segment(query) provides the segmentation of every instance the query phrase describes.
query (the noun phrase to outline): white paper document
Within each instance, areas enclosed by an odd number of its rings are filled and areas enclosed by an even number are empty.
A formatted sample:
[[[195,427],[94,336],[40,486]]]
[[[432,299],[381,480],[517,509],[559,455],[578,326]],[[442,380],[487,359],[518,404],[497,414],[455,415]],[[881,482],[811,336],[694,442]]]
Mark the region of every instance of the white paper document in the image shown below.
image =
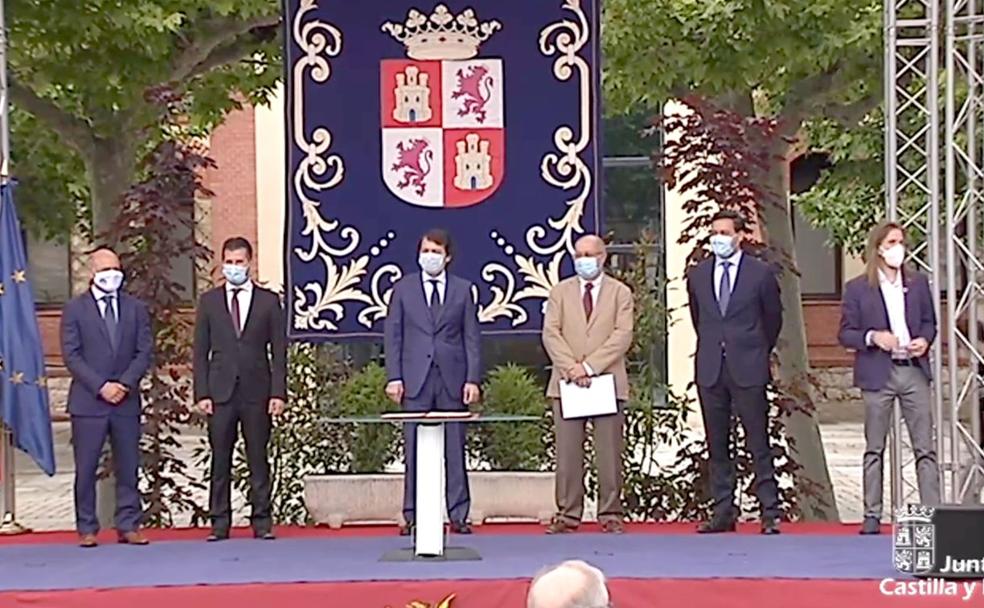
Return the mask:
[[[589,387],[580,387],[574,383],[560,381],[560,397],[562,418],[567,419],[591,417],[610,415],[617,413],[617,403],[613,374],[608,374],[593,377]]]

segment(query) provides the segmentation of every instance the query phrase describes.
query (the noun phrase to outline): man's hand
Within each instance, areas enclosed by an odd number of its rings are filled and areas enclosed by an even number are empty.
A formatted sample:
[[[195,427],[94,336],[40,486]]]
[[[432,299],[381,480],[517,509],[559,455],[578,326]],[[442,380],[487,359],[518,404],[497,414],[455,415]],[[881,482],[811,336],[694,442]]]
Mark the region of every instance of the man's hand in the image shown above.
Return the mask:
[[[586,388],[590,387],[592,381],[591,376],[585,375],[578,378],[574,381],[578,387]]]
[[[919,337],[912,340],[908,346],[908,350],[911,355],[916,358],[921,357],[926,353],[929,347],[929,343],[926,339]]]
[[[899,344],[898,339],[891,331],[876,331],[872,337],[872,342],[877,346],[884,351],[889,352],[897,349]]]
[[[212,400],[208,398],[200,400],[197,404],[197,408],[202,412],[207,415],[212,415],[214,411],[213,404]]]
[[[127,391],[122,385],[116,382],[106,382],[101,388],[99,393],[103,400],[113,405],[117,405],[126,397]]]
[[[268,405],[268,412],[271,416],[276,417],[280,416],[283,412],[285,407],[285,403],[283,399],[277,398],[270,398]]]
[[[396,380],[388,383],[385,389],[386,395],[397,405],[401,404],[404,396],[404,386],[402,381]]]
[[[582,378],[589,377],[587,371],[582,363],[578,362],[572,369],[568,371],[567,375],[567,379],[571,381],[577,382]]]
[[[473,383],[465,383],[463,391],[463,401],[466,406],[468,406],[478,402],[480,397],[480,389],[478,385]]]

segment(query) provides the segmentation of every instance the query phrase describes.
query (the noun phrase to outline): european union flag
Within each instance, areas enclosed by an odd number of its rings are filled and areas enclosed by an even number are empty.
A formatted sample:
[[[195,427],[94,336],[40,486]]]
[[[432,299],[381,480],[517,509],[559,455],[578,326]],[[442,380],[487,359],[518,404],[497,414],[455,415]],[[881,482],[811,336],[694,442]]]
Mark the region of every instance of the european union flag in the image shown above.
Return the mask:
[[[13,200],[11,184],[0,185],[0,412],[3,422],[12,430],[16,446],[30,455],[45,473],[53,476],[55,468],[52,431],[42,345],[36,317],[34,300],[27,274],[26,257],[22,235]]]

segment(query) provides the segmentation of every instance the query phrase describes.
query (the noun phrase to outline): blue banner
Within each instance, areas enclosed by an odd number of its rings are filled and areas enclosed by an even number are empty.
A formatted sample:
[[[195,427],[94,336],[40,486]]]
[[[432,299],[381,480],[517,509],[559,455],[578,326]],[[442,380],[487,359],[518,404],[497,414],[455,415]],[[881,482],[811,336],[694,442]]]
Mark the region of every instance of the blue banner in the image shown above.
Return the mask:
[[[34,299],[27,273],[27,263],[22,235],[14,204],[11,184],[0,185],[0,411],[3,423],[11,429],[18,448],[28,453],[45,473],[52,476],[55,471],[53,440],[42,344],[36,316]]]
[[[312,341],[380,337],[392,283],[417,269],[418,238],[431,227],[448,229],[455,245],[449,271],[472,281],[484,334],[536,334],[542,326],[542,309],[551,287],[572,272],[573,244],[581,233],[601,231],[601,188],[599,0],[483,0],[438,2],[405,0],[288,0],[286,49],[288,204],[284,258],[290,339]]]

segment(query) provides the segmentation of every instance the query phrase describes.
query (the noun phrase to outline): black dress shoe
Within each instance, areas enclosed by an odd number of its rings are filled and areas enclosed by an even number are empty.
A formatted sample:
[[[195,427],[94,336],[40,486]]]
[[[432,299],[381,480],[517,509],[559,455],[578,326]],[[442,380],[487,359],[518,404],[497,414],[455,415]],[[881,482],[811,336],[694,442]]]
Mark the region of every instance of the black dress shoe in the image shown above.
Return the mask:
[[[411,536],[413,532],[414,528],[414,523],[407,523],[402,525],[401,525],[399,530],[400,536]]]
[[[699,526],[697,530],[698,534],[708,534],[734,532],[736,531],[736,523],[735,519],[728,519],[715,517]]]
[[[472,534],[472,530],[469,524],[465,522],[451,522],[450,527],[451,531],[456,534],[467,535]]]
[[[861,535],[879,535],[881,532],[881,527],[879,519],[874,517],[865,517],[860,532]]]
[[[206,542],[215,542],[227,540],[229,537],[228,531],[218,530],[213,530],[206,538]]]
[[[270,530],[264,530],[260,531],[254,531],[254,538],[262,540],[275,540],[276,538],[275,534]]]
[[[780,530],[778,520],[775,518],[764,518],[762,522],[761,529],[761,533],[764,535],[776,535],[780,534]]]

